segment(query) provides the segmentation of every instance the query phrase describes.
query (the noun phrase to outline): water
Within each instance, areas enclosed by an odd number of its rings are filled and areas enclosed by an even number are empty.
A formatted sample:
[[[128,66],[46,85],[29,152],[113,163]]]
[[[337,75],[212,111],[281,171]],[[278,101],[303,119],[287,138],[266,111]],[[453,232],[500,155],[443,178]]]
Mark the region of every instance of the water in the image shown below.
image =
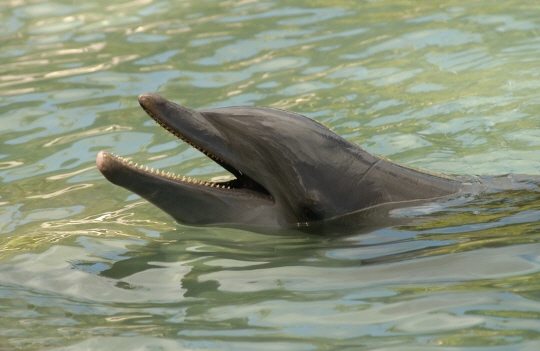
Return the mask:
[[[255,104],[293,110],[321,121],[341,135],[375,153],[404,164],[434,172],[469,174],[540,174],[539,94],[540,10],[534,2],[452,1],[409,2],[395,1],[321,2],[287,1],[182,1],[176,2],[142,0],[129,2],[5,2],[0,5],[0,180],[0,309],[0,347],[5,350],[153,350],[330,350],[536,350],[540,345],[540,195],[534,186],[417,208],[404,214],[415,220],[402,226],[386,223],[331,238],[284,230],[266,234],[232,229],[184,227],[176,224],[162,212],[132,194],[107,182],[94,167],[98,150],[108,150],[152,166],[205,179],[228,176],[217,165],[157,127],[137,105],[136,95],[149,90],[192,108]]]

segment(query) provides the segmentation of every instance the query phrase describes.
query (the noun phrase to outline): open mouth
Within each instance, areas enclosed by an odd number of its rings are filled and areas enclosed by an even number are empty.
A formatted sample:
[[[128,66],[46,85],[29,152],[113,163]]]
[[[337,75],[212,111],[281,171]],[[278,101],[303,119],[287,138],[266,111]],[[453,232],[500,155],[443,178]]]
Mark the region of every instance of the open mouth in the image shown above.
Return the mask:
[[[157,114],[152,112],[143,105],[142,101],[139,101],[142,108],[152,119],[164,129],[192,147],[196,149],[212,160],[224,169],[231,173],[236,178],[234,179],[222,182],[216,182],[201,180],[183,175],[178,175],[174,173],[158,169],[151,168],[145,165],[139,164],[120,156],[110,154],[114,158],[125,166],[129,167],[135,170],[144,172],[153,176],[178,182],[188,185],[193,185],[231,191],[237,191],[241,190],[251,192],[255,192],[261,195],[270,196],[268,190],[244,173],[229,164],[224,158],[224,156],[219,157],[208,151],[204,146],[195,144],[170,126],[161,118]]]

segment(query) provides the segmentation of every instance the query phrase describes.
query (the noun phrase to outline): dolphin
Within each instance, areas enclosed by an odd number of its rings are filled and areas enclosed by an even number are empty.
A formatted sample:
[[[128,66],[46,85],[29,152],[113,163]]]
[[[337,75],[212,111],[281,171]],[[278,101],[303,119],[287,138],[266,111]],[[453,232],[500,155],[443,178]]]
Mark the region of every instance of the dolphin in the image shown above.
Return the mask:
[[[109,181],[139,195],[164,211],[181,224],[192,225],[286,227],[307,226],[379,206],[404,207],[423,201],[431,201],[467,192],[482,191],[482,184],[470,179],[461,179],[435,175],[403,166],[373,155],[336,134],[319,122],[297,113],[267,107],[230,107],[200,110],[195,110],[179,105],[153,93],[143,93],[138,98],[139,104],[150,117],[166,130],[203,153],[233,175],[235,179],[217,183],[199,180],[151,169],[102,150],[97,156],[97,167]]]

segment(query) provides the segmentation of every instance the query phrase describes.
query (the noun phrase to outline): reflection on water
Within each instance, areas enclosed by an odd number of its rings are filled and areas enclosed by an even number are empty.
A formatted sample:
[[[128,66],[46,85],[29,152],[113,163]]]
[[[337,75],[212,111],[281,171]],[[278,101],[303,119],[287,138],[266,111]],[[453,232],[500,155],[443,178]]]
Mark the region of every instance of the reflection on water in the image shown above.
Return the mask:
[[[157,209],[124,190],[108,183],[95,168],[95,155],[105,149],[151,166],[207,180],[231,177],[203,155],[160,130],[137,105],[136,95],[149,90],[193,108],[252,104],[289,109],[315,118],[341,135],[375,153],[418,168],[455,174],[539,174],[538,127],[540,25],[537,5],[521,2],[330,2],[183,1],[178,3],[144,0],[111,4],[99,1],[83,4],[6,2],[0,6],[0,141],[0,307],[0,349],[134,349],[139,348],[233,350],[279,349],[284,350],[347,349],[410,350],[427,349],[536,350],[539,346],[539,193],[535,182],[524,182],[501,191],[420,205],[372,220],[359,216],[361,225],[324,236],[293,229],[262,232],[245,229],[196,228],[177,225]]]

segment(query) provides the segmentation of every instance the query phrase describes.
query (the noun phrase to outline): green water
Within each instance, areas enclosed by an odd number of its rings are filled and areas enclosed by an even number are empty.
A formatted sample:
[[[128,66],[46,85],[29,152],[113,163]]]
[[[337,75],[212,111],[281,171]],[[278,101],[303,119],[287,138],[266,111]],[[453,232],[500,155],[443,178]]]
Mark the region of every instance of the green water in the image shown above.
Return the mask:
[[[328,238],[281,230],[271,235],[230,229],[182,227],[136,196],[107,182],[95,168],[95,155],[106,149],[150,166],[207,179],[228,174],[199,153],[160,129],[137,105],[136,95],[150,90],[192,108],[238,105],[261,105],[293,110],[321,121],[341,135],[375,153],[410,166],[452,174],[540,174],[540,132],[538,114],[540,102],[540,7],[532,1],[163,1],[144,0],[129,2],[3,2],[0,6],[0,344],[1,350],[274,350],[537,350],[540,346],[540,193],[533,187],[483,195],[463,201],[414,209],[423,220],[400,226],[385,225],[345,236]]]

